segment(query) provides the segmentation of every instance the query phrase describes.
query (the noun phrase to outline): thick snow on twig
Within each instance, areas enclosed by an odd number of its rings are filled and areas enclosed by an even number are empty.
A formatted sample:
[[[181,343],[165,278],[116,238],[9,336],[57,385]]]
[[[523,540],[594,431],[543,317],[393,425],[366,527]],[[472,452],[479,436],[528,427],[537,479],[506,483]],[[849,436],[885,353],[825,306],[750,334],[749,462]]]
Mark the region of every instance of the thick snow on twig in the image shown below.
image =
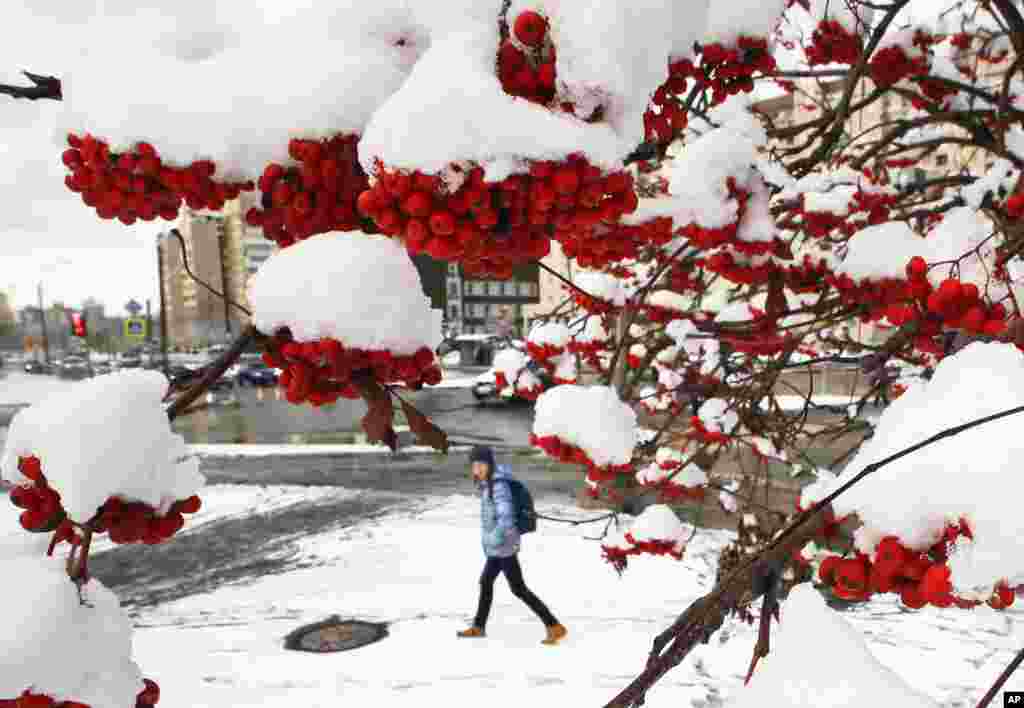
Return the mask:
[[[965,593],[990,591],[999,580],[1008,579],[1011,586],[1024,578],[1024,561],[1019,552],[1020,539],[1024,533],[1024,518],[1019,512],[1019,497],[1010,491],[1016,489],[1023,448],[1019,416],[1009,416],[935,443],[887,465],[858,483],[833,502],[837,514],[857,513],[865,528],[857,537],[861,549],[870,554],[881,537],[892,534],[913,550],[925,549],[938,540],[946,524],[965,519],[973,533],[973,542],[958,542],[950,564],[954,588]],[[938,363],[931,381],[915,383],[884,411],[874,434],[835,482],[837,487],[868,465],[956,425],[1024,404],[1024,355],[1011,344],[977,342]]]
[[[418,272],[405,250],[398,242],[384,236],[332,232],[307,239],[277,253],[265,262],[249,282],[249,298],[253,308],[253,322],[260,331],[269,334],[288,326],[297,342],[333,337],[346,347],[368,350],[388,350],[397,355],[410,355],[423,346],[434,350],[440,342],[442,312],[431,309],[431,301],[424,293]]]
[[[167,377],[155,371],[128,370],[79,382],[64,392],[54,394],[16,414],[12,421],[0,462],[0,474],[8,481],[18,483],[27,482],[18,469],[19,456],[37,456],[48,484],[60,494],[63,507],[74,521],[84,522],[92,518],[99,507],[111,496],[140,501],[164,511],[176,500],[184,499],[198,492],[204,482],[196,459],[189,459],[183,437],[172,431],[161,401],[167,387]]]
[[[601,386],[560,385],[552,388],[540,396],[536,402],[533,432],[539,437],[556,436],[566,443],[581,448],[597,466],[627,464],[630,460],[637,441],[637,421],[635,412],[620,400],[613,388]]]

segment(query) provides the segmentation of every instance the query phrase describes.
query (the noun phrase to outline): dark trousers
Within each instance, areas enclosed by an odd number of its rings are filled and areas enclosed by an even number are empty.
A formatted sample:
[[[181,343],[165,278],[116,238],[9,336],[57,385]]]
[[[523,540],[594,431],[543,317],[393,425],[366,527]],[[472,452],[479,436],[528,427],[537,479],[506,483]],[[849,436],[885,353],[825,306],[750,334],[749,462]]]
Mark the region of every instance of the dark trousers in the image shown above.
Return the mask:
[[[559,623],[544,603],[525,585],[517,555],[506,557],[488,557],[480,578],[480,591],[478,609],[474,622],[474,626],[484,629],[491,609],[494,584],[499,574],[503,573],[513,594],[524,602],[542,621],[548,627]]]

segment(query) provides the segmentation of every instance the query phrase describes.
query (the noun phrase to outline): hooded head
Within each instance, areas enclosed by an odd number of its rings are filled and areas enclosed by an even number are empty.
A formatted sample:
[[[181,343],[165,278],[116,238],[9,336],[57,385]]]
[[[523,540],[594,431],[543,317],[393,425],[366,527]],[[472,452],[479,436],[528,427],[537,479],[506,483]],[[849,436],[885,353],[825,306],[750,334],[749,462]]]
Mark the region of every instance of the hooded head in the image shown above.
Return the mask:
[[[469,460],[471,465],[471,471],[474,478],[478,481],[484,481],[489,479],[495,470],[496,466],[493,449],[488,446],[474,446],[471,451]]]

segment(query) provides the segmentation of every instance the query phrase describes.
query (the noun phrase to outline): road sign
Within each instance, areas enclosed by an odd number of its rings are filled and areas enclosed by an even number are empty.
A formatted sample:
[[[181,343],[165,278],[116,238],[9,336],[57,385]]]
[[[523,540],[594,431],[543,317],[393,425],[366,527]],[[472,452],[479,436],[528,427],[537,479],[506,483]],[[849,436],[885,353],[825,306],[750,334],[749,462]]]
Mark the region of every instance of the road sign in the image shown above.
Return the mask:
[[[143,310],[143,306],[132,298],[125,306],[126,311],[128,311],[133,317]]]
[[[146,319],[133,317],[124,319],[124,338],[133,341],[140,342],[145,340],[147,336]]]

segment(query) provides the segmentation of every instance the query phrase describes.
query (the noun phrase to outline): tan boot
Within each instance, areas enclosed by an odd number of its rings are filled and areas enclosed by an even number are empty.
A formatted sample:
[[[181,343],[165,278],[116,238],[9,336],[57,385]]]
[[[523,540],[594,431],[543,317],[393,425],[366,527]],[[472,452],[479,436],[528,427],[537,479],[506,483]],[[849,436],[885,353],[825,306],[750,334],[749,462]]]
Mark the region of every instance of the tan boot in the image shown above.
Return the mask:
[[[486,636],[484,630],[476,626],[472,626],[468,628],[457,632],[457,637],[462,638],[469,638],[484,637]]]
[[[542,644],[549,645],[555,645],[567,635],[567,630],[561,623],[546,627],[547,633],[546,638],[542,640]]]

